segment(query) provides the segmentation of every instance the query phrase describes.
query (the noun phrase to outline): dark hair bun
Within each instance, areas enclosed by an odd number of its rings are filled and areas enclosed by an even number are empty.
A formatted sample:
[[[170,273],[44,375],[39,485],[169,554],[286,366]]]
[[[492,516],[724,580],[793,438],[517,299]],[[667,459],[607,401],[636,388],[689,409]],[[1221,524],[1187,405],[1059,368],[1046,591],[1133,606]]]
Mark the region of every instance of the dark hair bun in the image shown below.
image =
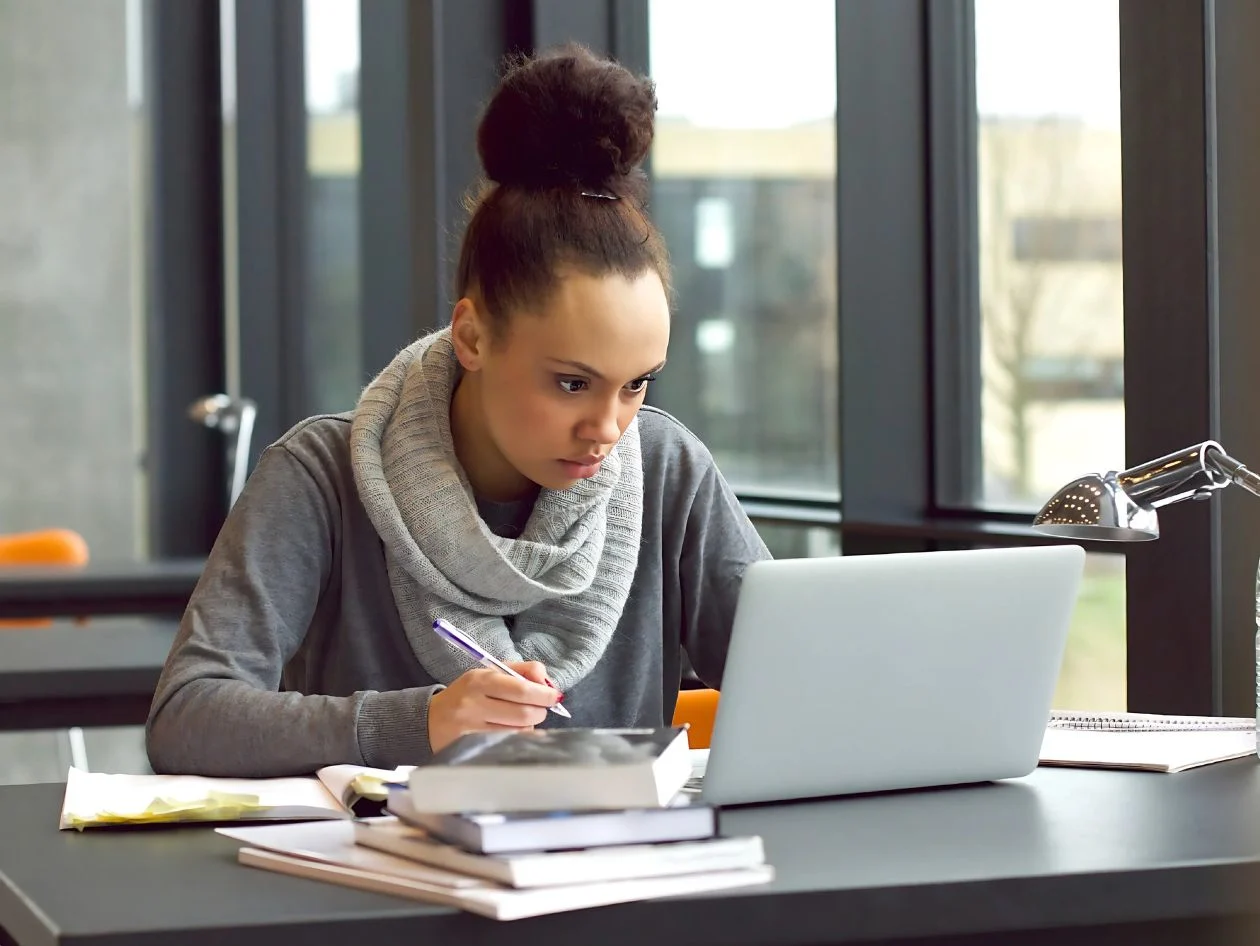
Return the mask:
[[[532,58],[521,57],[511,61],[482,117],[477,136],[478,151],[487,177],[500,185],[539,188],[569,185],[620,193],[648,153],[654,133],[655,87],[649,78],[637,76],[616,62],[598,58],[585,48],[572,43]]]

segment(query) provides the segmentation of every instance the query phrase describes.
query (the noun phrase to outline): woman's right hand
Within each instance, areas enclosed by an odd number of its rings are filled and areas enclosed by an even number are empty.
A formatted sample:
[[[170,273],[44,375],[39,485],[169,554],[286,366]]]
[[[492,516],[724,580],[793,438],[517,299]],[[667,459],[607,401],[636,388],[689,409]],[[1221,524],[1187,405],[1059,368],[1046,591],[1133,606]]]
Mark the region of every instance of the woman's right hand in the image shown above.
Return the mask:
[[[430,698],[428,717],[428,735],[431,751],[436,752],[467,732],[493,730],[529,730],[544,720],[549,707],[559,702],[561,694],[547,683],[545,667],[538,661],[507,663],[507,665],[527,679],[521,680],[492,669],[478,668],[467,671]]]

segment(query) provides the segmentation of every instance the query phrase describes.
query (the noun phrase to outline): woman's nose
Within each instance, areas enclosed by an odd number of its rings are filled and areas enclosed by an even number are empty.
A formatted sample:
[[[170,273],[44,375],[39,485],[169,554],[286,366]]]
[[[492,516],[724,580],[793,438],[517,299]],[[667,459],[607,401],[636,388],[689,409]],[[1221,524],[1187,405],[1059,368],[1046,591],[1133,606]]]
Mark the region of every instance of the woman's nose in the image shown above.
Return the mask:
[[[601,444],[613,444],[618,440],[621,434],[618,404],[601,404],[583,423],[582,438]]]

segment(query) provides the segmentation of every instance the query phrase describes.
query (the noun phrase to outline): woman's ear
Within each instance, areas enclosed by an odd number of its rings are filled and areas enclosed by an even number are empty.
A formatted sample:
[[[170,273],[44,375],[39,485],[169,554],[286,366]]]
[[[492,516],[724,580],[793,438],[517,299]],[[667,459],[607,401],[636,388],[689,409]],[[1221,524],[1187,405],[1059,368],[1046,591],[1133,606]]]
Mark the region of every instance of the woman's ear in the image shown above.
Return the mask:
[[[452,313],[451,326],[451,336],[456,355],[462,367],[467,371],[478,371],[482,365],[490,339],[486,322],[473,300],[464,296],[457,302]]]

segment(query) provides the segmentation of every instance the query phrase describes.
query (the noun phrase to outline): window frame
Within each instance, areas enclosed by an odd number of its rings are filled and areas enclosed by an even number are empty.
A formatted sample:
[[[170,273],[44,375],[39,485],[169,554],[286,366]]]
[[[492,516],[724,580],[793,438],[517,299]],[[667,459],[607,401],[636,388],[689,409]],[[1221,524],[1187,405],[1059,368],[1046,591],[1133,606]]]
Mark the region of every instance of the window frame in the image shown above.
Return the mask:
[[[838,520],[844,554],[1060,542],[1031,531],[1029,514],[963,501],[977,495],[981,476],[975,130],[974,7],[970,0],[837,0],[837,140],[864,144],[847,150],[837,170],[840,294],[841,499],[820,508],[767,490],[740,495],[755,518],[803,526]],[[1260,400],[1260,380],[1247,367],[1244,352],[1260,350],[1260,330],[1245,315],[1260,306],[1260,286],[1245,266],[1248,248],[1260,248],[1259,185],[1245,173],[1256,135],[1246,119],[1256,111],[1260,66],[1240,38],[1260,34],[1260,9],[1204,0],[1120,0],[1125,334],[1126,438],[1115,450],[1127,466],[1214,437],[1241,459],[1260,462],[1260,420],[1245,407]],[[1135,711],[1249,714],[1254,711],[1254,535],[1260,534],[1260,503],[1230,489],[1204,509],[1191,504],[1163,510],[1165,540],[1137,545],[1083,541],[1086,550],[1126,555],[1129,707]],[[633,2],[641,21],[630,33],[647,38],[646,3]]]

